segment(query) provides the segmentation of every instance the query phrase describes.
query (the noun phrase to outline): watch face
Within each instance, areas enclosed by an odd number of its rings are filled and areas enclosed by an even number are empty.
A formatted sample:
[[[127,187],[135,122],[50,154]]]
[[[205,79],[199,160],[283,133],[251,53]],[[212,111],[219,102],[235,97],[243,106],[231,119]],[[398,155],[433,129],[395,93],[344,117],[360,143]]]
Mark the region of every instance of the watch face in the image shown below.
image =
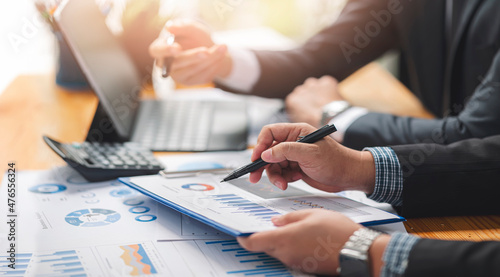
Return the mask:
[[[340,263],[340,275],[338,276],[345,277],[368,277],[370,276],[370,272],[368,264],[366,261],[361,260],[349,257],[344,255],[340,255],[339,261]]]
[[[324,106],[322,112],[321,125],[325,125],[326,124],[332,119],[339,114],[343,112],[349,108],[350,104],[346,101],[334,101]]]

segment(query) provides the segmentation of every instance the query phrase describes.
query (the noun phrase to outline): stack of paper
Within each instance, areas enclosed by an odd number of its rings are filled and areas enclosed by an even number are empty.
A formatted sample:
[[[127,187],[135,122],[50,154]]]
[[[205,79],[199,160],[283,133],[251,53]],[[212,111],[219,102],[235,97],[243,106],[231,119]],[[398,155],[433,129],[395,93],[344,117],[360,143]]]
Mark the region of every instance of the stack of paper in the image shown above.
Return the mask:
[[[18,224],[16,228],[16,269],[7,268],[7,252],[0,253],[0,275],[19,276],[267,276],[310,276],[290,269],[277,260],[263,253],[253,253],[241,248],[233,237],[223,233],[230,228],[214,228],[174,210],[116,181],[89,183],[68,166],[45,171],[27,171],[18,173],[16,205]],[[168,180],[158,176],[139,177],[130,179],[154,191],[155,186],[176,196],[181,200],[203,210],[230,211],[223,218],[231,227],[231,221],[244,216],[254,219],[247,230],[240,230],[241,233],[272,228],[268,220],[270,216],[291,210],[323,206],[343,210],[359,223],[374,218],[375,212],[368,206],[339,197],[327,198],[314,196],[317,192],[298,185],[284,192],[264,182],[259,185],[250,184],[244,179],[236,180],[224,188],[219,186],[217,177],[213,175],[199,175]],[[220,153],[168,156],[162,159],[168,170],[174,171],[234,167],[247,163],[251,152],[245,151],[234,153]],[[7,224],[0,224],[1,249],[7,249]],[[3,177],[2,200],[7,198],[7,178]],[[6,223],[7,205],[1,205],[0,210],[2,221]],[[382,211],[381,220],[389,215]]]

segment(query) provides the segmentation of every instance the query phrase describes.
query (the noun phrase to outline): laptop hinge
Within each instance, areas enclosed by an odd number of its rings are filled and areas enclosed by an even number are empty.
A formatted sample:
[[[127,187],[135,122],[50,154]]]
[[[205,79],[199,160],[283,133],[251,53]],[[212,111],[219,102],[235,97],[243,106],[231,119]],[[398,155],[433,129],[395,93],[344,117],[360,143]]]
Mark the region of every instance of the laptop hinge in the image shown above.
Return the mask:
[[[94,117],[88,132],[85,140],[89,142],[125,142],[126,140],[120,137],[116,131],[112,122],[105,111],[100,102],[99,103],[95,111]]]

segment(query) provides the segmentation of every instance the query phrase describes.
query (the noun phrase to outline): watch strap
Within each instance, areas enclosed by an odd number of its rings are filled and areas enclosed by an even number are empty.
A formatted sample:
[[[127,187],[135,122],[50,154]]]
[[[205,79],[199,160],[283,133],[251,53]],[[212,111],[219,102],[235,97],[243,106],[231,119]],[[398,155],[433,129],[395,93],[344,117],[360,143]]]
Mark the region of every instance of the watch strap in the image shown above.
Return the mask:
[[[353,233],[343,247],[340,252],[338,273],[342,276],[364,276],[369,273],[368,257],[369,259],[368,251],[374,240],[383,233],[367,228],[361,228]]]
[[[329,103],[323,106],[322,111],[320,126],[323,126],[329,123],[333,118],[347,110],[352,106],[346,101],[342,100],[337,100]]]

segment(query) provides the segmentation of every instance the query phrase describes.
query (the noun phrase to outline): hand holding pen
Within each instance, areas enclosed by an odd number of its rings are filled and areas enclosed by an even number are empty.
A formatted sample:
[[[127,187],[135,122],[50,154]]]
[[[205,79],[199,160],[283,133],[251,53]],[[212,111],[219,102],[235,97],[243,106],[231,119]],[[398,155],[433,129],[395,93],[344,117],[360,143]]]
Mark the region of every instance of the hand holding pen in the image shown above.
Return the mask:
[[[169,76],[171,72],[171,67],[175,56],[179,54],[183,51],[182,47],[176,42],[176,36],[170,32],[169,32],[165,26],[160,33],[157,39],[150,45],[149,50],[151,56],[155,57],[155,66],[159,67],[162,77],[165,78]]]
[[[169,56],[163,58],[161,70],[161,74],[163,78],[167,78],[169,74],[170,70],[174,58],[173,56]],[[162,41],[168,46],[172,46],[174,44],[175,40],[175,36],[165,28],[160,32],[159,39]]]
[[[329,151],[335,147],[336,142],[327,136],[337,130],[334,125],[326,125],[316,131],[312,126],[305,124],[276,124],[266,126],[262,129],[252,156],[254,162],[238,169],[226,177],[223,181],[229,181],[251,172],[250,181],[257,182],[260,178],[265,166],[272,163],[267,169],[268,175],[271,181],[280,188],[285,189],[288,182],[292,182],[307,176],[308,171],[312,165],[319,164],[313,168],[313,172],[325,166],[319,165],[320,159],[315,160],[315,156]]]
[[[243,176],[246,171],[251,171],[249,181],[256,184],[260,179],[265,169],[269,181],[279,188],[285,190],[290,182],[294,182],[301,179],[312,187],[328,192],[337,192],[347,190],[359,190],[369,194],[373,192],[375,173],[374,159],[369,151],[357,151],[343,146],[329,136],[336,128],[332,125],[326,125],[318,130],[310,125],[303,123],[283,123],[268,125],[263,128],[259,136],[251,158],[254,162],[237,170],[228,176],[230,178],[235,176]],[[249,170],[255,163],[263,163],[268,166],[255,169]],[[303,143],[297,142],[299,138]]]
[[[163,69],[174,79],[176,83],[189,86],[207,84],[215,80],[215,78],[222,78],[226,77],[230,74],[232,67],[232,60],[226,45],[220,44],[216,44],[212,41],[210,30],[200,22],[183,19],[175,19],[167,22],[164,28],[167,34],[161,36],[150,45],[149,49],[150,55],[156,59],[156,65]],[[169,70],[168,62],[172,59],[167,57],[175,57]],[[169,33],[176,37],[170,39]],[[166,64],[164,67],[164,59],[166,59]]]

